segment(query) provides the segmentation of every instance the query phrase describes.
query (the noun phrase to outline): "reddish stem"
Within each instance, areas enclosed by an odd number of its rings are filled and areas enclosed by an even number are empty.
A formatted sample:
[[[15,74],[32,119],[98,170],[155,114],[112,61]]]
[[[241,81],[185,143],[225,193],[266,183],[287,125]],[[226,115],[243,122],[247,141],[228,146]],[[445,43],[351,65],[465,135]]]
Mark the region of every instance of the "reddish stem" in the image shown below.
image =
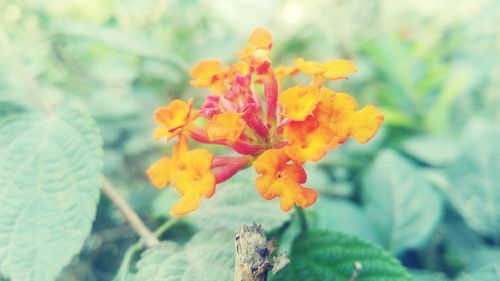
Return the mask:
[[[213,160],[211,166],[211,168],[215,168],[227,165],[228,163],[233,162],[236,160],[240,159],[241,157],[222,156],[215,156]]]
[[[221,162],[225,162],[224,164],[219,166],[221,168],[214,172],[215,179],[217,184],[221,183],[227,180],[233,176],[239,171],[248,167],[252,160],[252,157],[248,156],[241,157],[215,157],[212,163],[212,166],[220,164]]]
[[[240,154],[247,155],[254,155],[258,154],[264,150],[264,147],[260,145],[250,144],[246,142],[239,140],[238,140],[232,144],[230,144],[224,143],[224,145],[228,146],[234,150],[236,152]]]
[[[264,80],[264,92],[266,101],[267,111],[267,124],[270,129],[276,120],[277,103],[278,95],[278,85],[276,77],[273,71],[269,71],[268,75]]]
[[[255,132],[265,141],[267,141],[269,136],[269,130],[262,120],[257,114],[258,114],[253,106],[243,113],[242,117],[246,122],[249,127]]]
[[[196,141],[201,143],[212,144],[223,145],[228,147],[232,149],[236,152],[240,154],[247,155],[255,155],[263,151],[264,148],[260,145],[252,144],[246,142],[240,139],[237,140],[233,143],[227,141],[221,140],[213,141],[209,140],[207,135],[200,129],[191,129],[189,132],[190,137]]]

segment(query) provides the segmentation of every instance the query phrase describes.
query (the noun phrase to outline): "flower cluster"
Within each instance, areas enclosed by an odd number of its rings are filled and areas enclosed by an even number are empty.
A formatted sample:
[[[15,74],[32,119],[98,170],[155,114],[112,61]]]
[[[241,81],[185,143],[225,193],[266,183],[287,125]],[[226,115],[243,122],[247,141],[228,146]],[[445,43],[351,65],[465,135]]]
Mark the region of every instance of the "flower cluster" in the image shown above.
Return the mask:
[[[187,102],[175,100],[165,107],[158,109],[155,116],[158,126],[154,132],[154,139],[177,140],[171,156],[160,159],[147,170],[147,175],[156,187],[162,188],[170,183],[181,196],[181,200],[171,209],[171,215],[184,215],[199,208],[202,197],[209,198],[214,194],[217,184],[226,181],[241,170],[252,166],[259,175],[255,184],[260,195],[267,200],[279,197],[281,210],[288,211],[294,204],[305,208],[314,204],[318,196],[316,190],[303,186],[308,178],[302,165],[308,161],[316,162],[351,136],[361,143],[367,142],[376,133],[384,118],[383,114],[371,104],[358,110],[356,100],[347,94],[333,91],[323,86],[326,80],[347,79],[349,74],[356,72],[355,66],[348,60],[331,60],[321,63],[298,58],[292,67],[273,67],[270,57],[272,42],[271,33],[259,27],[250,35],[247,47],[238,53],[239,61],[231,66],[225,66],[218,60],[203,60],[192,69],[192,86],[200,88],[208,88],[210,92],[201,109],[194,109],[190,98]],[[206,149],[188,149],[188,138],[201,143],[222,145],[234,150],[239,156],[215,156]],[[302,73],[313,76],[310,85],[300,85],[282,89],[284,78]]]

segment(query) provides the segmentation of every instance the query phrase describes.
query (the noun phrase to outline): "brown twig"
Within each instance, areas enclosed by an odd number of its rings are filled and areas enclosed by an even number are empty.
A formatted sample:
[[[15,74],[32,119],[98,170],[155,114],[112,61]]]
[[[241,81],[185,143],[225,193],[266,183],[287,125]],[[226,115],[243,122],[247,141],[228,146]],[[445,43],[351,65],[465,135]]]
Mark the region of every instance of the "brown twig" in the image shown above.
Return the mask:
[[[270,270],[274,274],[288,264],[289,260],[286,255],[283,253],[274,257],[272,261],[268,260],[276,248],[273,240],[268,241],[264,232],[261,226],[254,223],[253,225],[245,225],[241,226],[239,231],[236,236],[235,241],[236,254],[235,255],[235,281],[267,281],[268,273]]]
[[[152,247],[160,243],[155,234],[150,231],[139,217],[136,212],[132,209],[126,200],[121,196],[117,190],[109,180],[105,177],[103,177],[102,184],[102,191],[107,197],[119,210],[127,222],[133,229],[141,238],[144,242],[147,247]]]

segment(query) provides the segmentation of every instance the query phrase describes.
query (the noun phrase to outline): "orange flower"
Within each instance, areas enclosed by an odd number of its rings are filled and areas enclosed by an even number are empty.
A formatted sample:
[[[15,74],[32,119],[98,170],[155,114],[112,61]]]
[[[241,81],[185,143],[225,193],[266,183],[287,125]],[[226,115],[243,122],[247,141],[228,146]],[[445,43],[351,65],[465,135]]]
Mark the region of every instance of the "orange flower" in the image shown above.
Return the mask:
[[[285,77],[294,75],[298,73],[298,71],[297,67],[294,66],[290,67],[283,66],[279,66],[275,68],[274,67],[274,71],[277,79],[280,84],[282,84]]]
[[[326,124],[334,133],[335,137],[332,147],[334,147],[338,144],[344,143],[349,136],[353,136],[359,143],[365,143],[371,139],[377,131],[384,119],[383,115],[378,109],[371,105],[367,105],[362,109],[356,112],[356,101],[350,95],[343,93],[337,93],[334,95],[324,95],[318,106],[315,115],[321,123]]]
[[[315,108],[321,97],[321,93],[319,88],[314,86],[296,86],[291,88],[290,88],[280,94],[278,98],[278,102],[282,107],[283,111],[281,113],[282,116],[295,121],[301,121],[305,120],[307,116],[311,115]]]
[[[334,135],[332,130],[327,126],[318,122],[318,120],[311,116],[304,121],[294,121],[290,122],[285,126],[283,135],[288,140],[288,144],[283,147],[286,154],[292,159],[299,164],[302,164],[307,161],[312,161],[316,162],[322,158],[332,146],[330,144]]]
[[[180,201],[172,207],[171,214],[175,216],[186,214],[197,209],[201,202],[201,197],[210,198],[215,191],[215,178],[210,168],[212,163],[213,157],[211,153],[204,149],[196,149],[189,151],[187,145],[187,138],[182,135],[174,149],[172,157],[165,157],[155,162],[151,166],[146,172],[151,182],[158,188],[163,188],[170,182],[178,193],[182,196]]]
[[[266,30],[263,28],[256,28],[249,37],[248,42],[250,47],[257,49],[271,49],[272,45],[272,37],[270,33]]]
[[[164,157],[154,163],[146,172],[152,184],[158,188],[163,188],[170,183],[182,197],[171,211],[171,215],[182,215],[197,210],[203,197],[209,198],[214,194],[216,185],[225,181],[252,164],[259,176],[256,181],[256,187],[261,196],[269,200],[279,196],[281,209],[288,212],[294,204],[304,208],[313,205],[318,196],[315,190],[303,186],[307,178],[305,171],[301,165],[308,161],[316,162],[351,136],[361,143],[369,141],[379,128],[384,119],[383,113],[370,104],[358,110],[355,99],[344,93],[337,93],[322,86],[325,80],[347,79],[349,74],[356,72],[355,66],[349,60],[331,60],[321,63],[300,58],[295,61],[295,66],[273,68],[270,56],[272,45],[271,33],[260,27],[248,37],[248,46],[238,53],[240,60],[230,67],[224,66],[219,60],[204,60],[195,65],[191,72],[193,79],[190,83],[196,87],[208,87],[211,91],[200,111],[192,109],[192,98],[186,103],[176,99],[166,107],[158,109],[154,118],[159,125],[154,132],[155,139],[166,137],[167,141],[178,136],[180,141],[174,146],[172,157]],[[199,143],[224,145],[241,156],[214,156],[206,149],[188,150],[187,137]],[[313,75],[313,82],[308,86],[296,85],[282,91],[283,78],[300,72]],[[198,117],[202,119],[203,126],[194,125],[194,120]]]
[[[171,212],[172,216],[184,215],[197,209],[201,202],[201,197],[209,198],[215,193],[215,178],[211,171],[211,164],[214,156],[206,149],[194,149],[194,150],[183,153],[178,160],[177,171],[173,174],[172,181],[174,187],[177,191],[182,196],[180,201],[172,207]]]
[[[243,131],[245,126],[245,123],[239,114],[234,112],[224,112],[219,114],[214,115],[211,120],[208,121],[205,128],[207,135],[210,141],[215,141],[226,140],[232,143],[236,141],[239,138]]]
[[[154,163],[147,169],[146,173],[149,179],[154,186],[160,189],[164,188],[172,179],[173,175],[177,170],[180,155],[188,151],[187,140],[185,136],[181,136],[178,142],[174,147],[172,157],[164,157]]]
[[[164,188],[171,180],[172,176],[172,172],[176,169],[176,161],[170,157],[164,157],[159,160],[153,163],[146,171],[146,173],[151,183],[156,187],[160,189]]]
[[[180,100],[175,100],[170,103],[167,107],[163,107],[157,110],[155,114],[155,120],[159,125],[154,131],[154,139],[158,140],[165,137],[169,140],[176,136],[180,135],[185,127],[187,127],[193,119],[194,120],[198,115],[198,111],[192,111],[192,99],[189,99],[187,103]]]
[[[248,63],[243,61],[239,61],[239,62],[232,64],[228,75],[228,80],[230,81],[234,81],[235,77],[238,75],[242,76],[250,74],[249,73],[249,67]]]
[[[266,30],[262,28],[258,28],[253,31],[248,40],[248,47],[240,51],[238,55],[244,61],[248,62],[252,68],[256,70],[257,74],[263,74],[267,72],[271,64],[270,55],[270,51],[272,47],[272,37],[270,33]]]
[[[222,91],[224,90],[224,80],[226,75],[228,71],[228,67],[223,67],[220,61],[216,60],[204,60],[196,64],[191,71],[191,75],[194,79],[190,82],[192,86],[200,88],[209,88],[213,90]]]
[[[292,121],[285,125],[283,135],[288,140],[288,144],[283,148],[287,155],[295,161],[300,164],[306,161],[318,161],[331,149],[344,142],[350,135],[361,143],[367,142],[376,132],[383,121],[384,117],[382,113],[372,105],[365,106],[362,110],[356,111],[356,101],[350,96],[343,93],[338,93],[322,88],[321,97],[312,115],[303,121]]]
[[[356,67],[348,60],[328,60],[323,64],[313,61],[306,61],[301,58],[295,59],[295,63],[299,71],[313,75],[314,79],[317,84],[321,84],[323,79],[335,80],[342,79],[347,79],[349,74],[354,73],[357,71]]]
[[[290,160],[286,154],[281,150],[277,149],[271,149],[266,151],[254,161],[253,166],[258,174],[262,175],[256,179],[256,183],[257,189],[263,198],[269,200],[277,197],[281,198],[280,206],[282,210],[289,211],[294,203],[303,208],[308,207],[315,203],[317,197],[317,193],[314,189],[303,187],[302,184],[306,182],[307,176],[303,168],[299,164],[293,163],[287,164]]]

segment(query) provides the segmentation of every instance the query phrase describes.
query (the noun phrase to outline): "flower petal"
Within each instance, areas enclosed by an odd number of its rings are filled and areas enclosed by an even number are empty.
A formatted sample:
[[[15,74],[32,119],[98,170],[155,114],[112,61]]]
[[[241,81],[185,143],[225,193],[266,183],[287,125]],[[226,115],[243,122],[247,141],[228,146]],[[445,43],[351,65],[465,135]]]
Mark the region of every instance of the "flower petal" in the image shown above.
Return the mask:
[[[154,186],[161,189],[165,187],[170,181],[172,177],[172,173],[175,169],[175,161],[168,157],[164,157],[154,163],[147,169],[146,173],[149,179]]]
[[[232,112],[225,112],[218,114],[214,115],[212,119],[207,122],[205,129],[207,134],[210,141],[214,141],[225,140],[231,142],[235,142],[239,138],[243,131],[245,127],[245,122],[238,113]]]
[[[352,61],[346,60],[330,60],[325,63],[325,66],[326,70],[323,75],[324,78],[332,80],[343,79],[347,79],[349,74],[357,72],[357,68],[353,65]]]
[[[190,82],[192,86],[201,88],[205,87],[209,87],[211,86],[220,79],[220,76],[223,72],[222,63],[217,60],[202,60],[195,65],[191,71],[191,75],[194,79]]]
[[[249,37],[248,42],[249,46],[258,49],[256,48],[266,49],[270,49],[272,45],[272,37],[270,33],[266,29],[262,28],[258,28],[253,31]]]
[[[299,58],[295,60],[295,64],[298,70],[305,73],[312,74],[317,74],[322,73],[326,70],[324,66],[321,63],[313,61],[306,61],[302,58]]]
[[[304,188],[301,184],[305,182],[307,178],[305,171],[303,167],[293,162],[289,163],[290,159],[286,155],[283,150],[277,149],[271,149],[266,151],[254,161],[253,165],[257,173],[261,174],[256,181],[257,190],[263,198],[269,200],[277,197],[281,198],[280,206],[282,210],[289,211],[294,204],[303,207],[309,207],[316,201],[317,193],[313,190],[309,188]]]
[[[310,116],[304,121],[292,121],[285,126],[283,135],[287,138],[288,144],[283,149],[289,157],[299,164],[301,164],[307,161],[313,161],[315,162],[321,159],[327,152],[331,148],[330,144],[334,134],[332,130],[329,127],[320,125],[317,120]]]
[[[350,125],[351,134],[357,141],[361,143],[365,143],[369,141],[375,134],[378,130],[384,119],[384,115],[375,107],[372,105],[367,105],[362,109],[351,116],[349,121]]]
[[[166,107],[159,108],[155,113],[155,119],[159,126],[154,131],[154,139],[161,139],[162,137],[166,137],[168,141],[175,136],[179,135],[184,127],[198,115],[197,111],[192,111],[192,99],[189,99],[187,103],[180,100],[174,100]]]
[[[301,86],[296,86],[286,90],[282,92],[278,99],[278,102],[281,106],[283,110],[281,113],[282,116],[295,121],[301,121],[305,120],[307,116],[311,115],[319,101],[321,97],[320,91],[318,87],[311,86],[307,87]]]
[[[201,199],[200,195],[188,193],[190,194],[183,195],[180,200],[180,201],[175,204],[170,211],[171,216],[179,216],[187,214],[194,211],[199,208],[199,206],[201,203]]]

